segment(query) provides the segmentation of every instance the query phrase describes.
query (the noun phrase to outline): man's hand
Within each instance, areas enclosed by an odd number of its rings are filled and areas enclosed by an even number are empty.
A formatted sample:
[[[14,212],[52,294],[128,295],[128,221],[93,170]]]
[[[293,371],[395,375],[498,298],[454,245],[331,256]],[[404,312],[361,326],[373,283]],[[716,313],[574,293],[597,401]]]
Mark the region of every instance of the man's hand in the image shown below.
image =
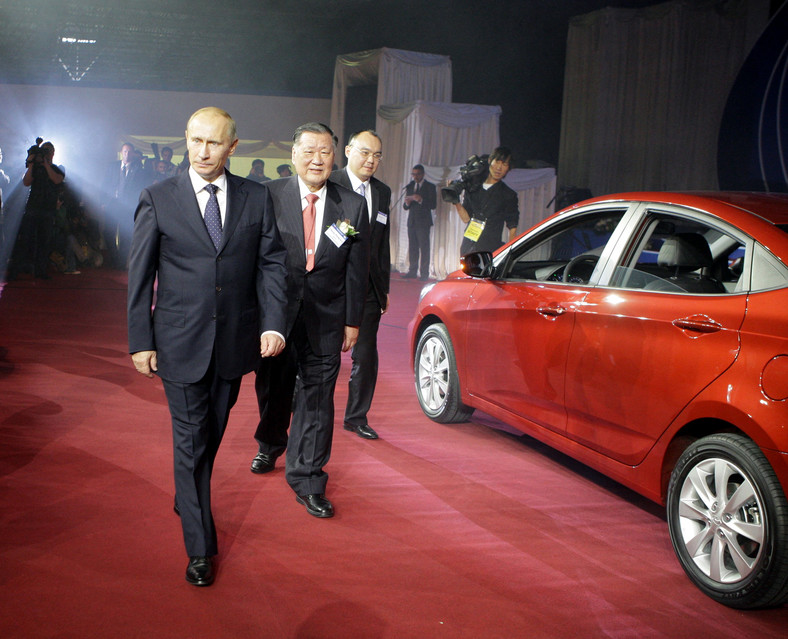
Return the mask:
[[[342,352],[346,352],[352,348],[356,343],[358,339],[359,329],[358,327],[346,326],[344,328],[344,339],[342,348]]]
[[[138,372],[150,378],[154,377],[154,372],[158,370],[157,365],[157,351],[139,351],[131,355],[135,367]]]
[[[266,333],[261,336],[260,342],[261,348],[261,357],[271,357],[279,355],[283,350],[285,346],[285,341],[280,336],[273,333]]]
[[[385,305],[381,310],[381,314],[385,314],[389,308],[390,298],[389,294],[387,294],[386,298]]]

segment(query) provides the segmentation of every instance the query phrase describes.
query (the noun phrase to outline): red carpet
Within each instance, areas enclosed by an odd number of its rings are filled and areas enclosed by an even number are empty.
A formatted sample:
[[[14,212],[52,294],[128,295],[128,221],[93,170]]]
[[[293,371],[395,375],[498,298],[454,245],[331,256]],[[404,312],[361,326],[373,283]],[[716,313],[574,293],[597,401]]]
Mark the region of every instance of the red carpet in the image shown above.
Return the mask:
[[[673,555],[662,509],[601,476],[480,414],[469,424],[443,427],[422,415],[413,388],[405,331],[421,284],[393,277],[392,308],[381,326],[381,373],[370,420],[382,439],[369,442],[341,430],[349,359],[345,359],[337,394],[337,424],[328,493],[338,512],[333,520],[309,517],[284,481],[283,470],[257,477],[248,471],[257,416],[251,376],[246,379],[216,463],[213,486],[220,550],[217,580],[211,588],[196,589],[183,580],[186,562],[178,519],[173,512],[169,416],[160,382],[137,375],[125,351],[125,274],[102,269],[40,282],[24,279],[6,285],[0,296],[0,638],[184,637],[271,638],[714,637],[785,637],[788,609],[741,613],[712,603],[688,582]]]

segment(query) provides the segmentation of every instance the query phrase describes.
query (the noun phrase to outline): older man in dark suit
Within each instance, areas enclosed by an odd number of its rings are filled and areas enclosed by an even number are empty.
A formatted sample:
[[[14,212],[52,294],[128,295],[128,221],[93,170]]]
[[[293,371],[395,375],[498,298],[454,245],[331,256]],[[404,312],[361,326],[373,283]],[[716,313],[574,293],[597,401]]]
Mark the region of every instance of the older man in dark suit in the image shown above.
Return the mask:
[[[318,517],[331,517],[334,513],[333,505],[325,496],[328,475],[323,469],[329,459],[333,432],[334,408],[333,396],[342,353],[356,344],[363,314],[368,280],[369,243],[369,221],[365,198],[329,181],[335,154],[333,132],[324,124],[309,123],[296,128],[291,156],[297,175],[268,183],[273,199],[279,231],[287,250],[288,283],[287,348],[279,357],[260,363],[255,383],[260,411],[260,420],[255,436],[259,450],[252,462],[251,471],[260,474],[273,470],[276,459],[286,450],[286,479],[309,514]],[[287,432],[296,377],[298,385],[289,436]]]
[[[382,314],[388,309],[390,274],[390,239],[389,210],[391,194],[391,189],[374,176],[382,158],[382,140],[375,131],[365,130],[351,135],[345,150],[347,165],[344,170],[333,171],[331,180],[364,196],[370,213],[370,235],[371,239],[369,283],[358,341],[352,350],[352,366],[347,404],[344,417],[344,428],[366,439],[377,439],[378,435],[368,422],[367,416],[374,394],[378,370],[377,334]]]
[[[189,562],[185,576],[188,582],[198,586],[209,586],[214,580],[212,557],[217,554],[217,538],[211,511],[210,480],[214,461],[231,409],[237,399],[242,376],[253,369],[260,358],[278,355],[284,348],[286,297],[286,252],[277,231],[271,198],[266,187],[228,173],[223,167],[238,143],[233,119],[221,109],[209,108],[198,110],[188,121],[186,135],[191,167],[188,171],[143,190],[136,212],[130,262],[128,292],[128,325],[130,350],[136,370],[151,378],[156,371],[162,380],[172,418],[176,499],[175,507],[180,516]],[[150,313],[157,278],[155,309]]]

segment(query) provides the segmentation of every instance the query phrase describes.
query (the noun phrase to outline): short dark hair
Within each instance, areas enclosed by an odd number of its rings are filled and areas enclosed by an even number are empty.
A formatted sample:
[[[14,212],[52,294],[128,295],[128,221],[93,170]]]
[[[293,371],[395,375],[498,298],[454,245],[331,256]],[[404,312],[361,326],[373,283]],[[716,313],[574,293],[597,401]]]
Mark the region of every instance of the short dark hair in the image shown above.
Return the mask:
[[[494,149],[489,156],[489,162],[491,163],[496,160],[498,160],[504,163],[513,164],[514,161],[511,150],[507,147],[503,146],[499,146]]]
[[[262,165],[264,168],[264,161],[261,159],[256,159],[252,161],[252,167],[256,166],[258,164]]]
[[[293,137],[294,144],[298,144],[303,133],[308,132],[319,134],[329,134],[335,146],[337,141],[335,134],[327,125],[319,122],[309,122],[304,124],[303,124],[296,128]]]
[[[347,146],[351,145],[357,137],[363,133],[367,133],[379,140],[382,145],[382,140],[379,134],[375,130],[369,129],[366,129],[357,131],[350,135],[348,139]]]
[[[424,168],[423,165],[419,164],[415,164],[417,165],[414,165],[412,170],[415,170],[423,173],[424,172]]]
[[[291,170],[291,166],[288,164],[281,164],[276,167],[276,169],[277,173],[281,173],[283,170],[288,169],[286,170]]]

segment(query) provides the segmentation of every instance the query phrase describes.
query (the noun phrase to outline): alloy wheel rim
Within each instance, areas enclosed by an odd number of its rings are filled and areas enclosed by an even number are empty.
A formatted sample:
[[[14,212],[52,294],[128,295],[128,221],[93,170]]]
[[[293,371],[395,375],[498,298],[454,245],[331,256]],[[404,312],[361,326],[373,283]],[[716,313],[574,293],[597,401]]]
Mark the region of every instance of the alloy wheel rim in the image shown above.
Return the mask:
[[[445,403],[449,385],[449,375],[448,354],[442,341],[435,337],[430,337],[423,345],[419,355],[418,364],[418,389],[423,404],[431,411],[438,411]]]
[[[737,466],[728,460],[720,458],[709,458],[695,465],[686,476],[682,485],[678,511],[681,537],[688,555],[700,571],[707,577],[718,583],[729,584],[740,582],[750,576],[755,568],[761,555],[766,535],[766,512],[759,494],[751,479]]]

